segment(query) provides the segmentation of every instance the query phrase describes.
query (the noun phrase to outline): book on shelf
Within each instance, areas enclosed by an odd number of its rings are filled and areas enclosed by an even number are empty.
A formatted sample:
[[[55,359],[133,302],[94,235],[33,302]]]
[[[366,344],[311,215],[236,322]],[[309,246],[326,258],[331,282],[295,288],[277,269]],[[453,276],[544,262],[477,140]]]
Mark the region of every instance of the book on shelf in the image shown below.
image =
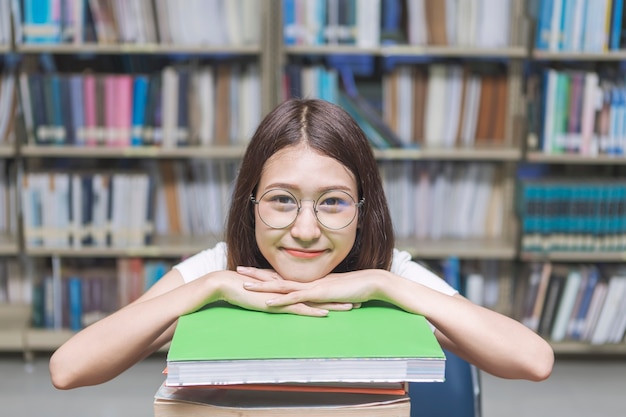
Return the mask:
[[[338,69],[344,90],[338,92],[339,98],[339,104],[355,119],[375,148],[384,149],[392,147],[399,148],[404,148],[413,146],[408,138],[401,138],[386,122],[383,115],[378,112],[371,103],[359,93],[354,77],[353,71],[349,67],[345,66]]]
[[[313,417],[339,416],[378,417],[408,417],[410,413],[410,402],[407,394],[380,394],[376,395],[359,393],[294,391],[233,389],[198,387],[172,387],[162,384],[155,394],[153,406],[155,417],[172,417],[182,415],[221,417],[253,417],[288,416],[299,415]]]
[[[210,64],[196,67],[184,66],[170,66],[144,74],[83,73],[79,74],[51,73],[20,73],[19,89],[24,111],[28,142],[32,145],[63,145],[93,147],[159,146],[166,148],[219,145],[243,145],[261,119],[261,92],[259,66],[253,63],[240,68],[235,65],[224,64],[215,70]],[[7,95],[11,91],[7,82]]]
[[[590,339],[592,344],[616,343],[623,341],[625,329],[623,323],[623,319],[626,314],[624,307],[626,296],[626,275],[615,275],[609,277],[607,294],[601,309]]]
[[[626,278],[611,267],[594,265],[570,265],[547,263],[533,264],[526,282],[517,289],[522,293],[518,298],[523,305],[518,307],[518,314],[525,325],[556,342],[567,340],[594,344],[619,343],[623,341],[626,331]]]
[[[105,0],[14,0],[10,2],[16,28],[16,43],[72,44],[79,45],[87,43],[147,45],[162,44],[189,45],[253,45],[258,43],[260,36],[260,26],[256,19],[261,11],[260,2],[247,0],[220,0],[197,2],[191,5],[161,0],[154,1],[140,0],[130,0],[126,2],[120,2]],[[179,22],[186,22],[183,30]],[[204,16],[204,20],[197,17]]]
[[[609,50],[617,50],[624,46],[621,34],[623,29],[623,0],[598,0],[594,1],[576,0],[541,0],[532,3],[535,8],[529,12],[536,17],[536,36],[535,47],[540,50],[563,51],[602,52]]]
[[[167,373],[166,384],[170,386],[183,386],[224,384],[296,382],[303,383],[330,382],[370,382],[443,381],[445,368],[445,356],[425,318],[382,303],[372,302],[348,312],[330,312],[328,317],[320,318],[250,311],[226,304],[216,304],[180,317],[167,356]]]

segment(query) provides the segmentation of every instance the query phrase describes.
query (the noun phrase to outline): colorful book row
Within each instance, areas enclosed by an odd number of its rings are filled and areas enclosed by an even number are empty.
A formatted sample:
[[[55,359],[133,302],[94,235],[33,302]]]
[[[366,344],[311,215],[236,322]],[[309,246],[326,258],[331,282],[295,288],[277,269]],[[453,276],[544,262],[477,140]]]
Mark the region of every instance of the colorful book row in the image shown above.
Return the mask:
[[[82,43],[149,45],[160,44],[214,46],[258,45],[260,37],[260,3],[256,0],[208,0],[189,2],[182,2],[174,0],[129,0],[125,1],[107,0],[14,0],[12,4],[15,25],[15,38],[17,43],[37,44]]]
[[[530,11],[536,18],[536,30],[535,47],[540,50],[560,51],[605,52],[605,51],[623,49],[625,40],[622,33],[624,26],[623,0],[540,0],[536,3],[536,9]]]
[[[107,247],[140,247],[149,243],[153,235],[154,205],[149,203],[154,197],[154,180],[145,173],[94,173],[38,172],[24,175],[20,190],[23,210],[25,241],[27,247],[36,247],[79,248],[84,246]]]
[[[605,268],[593,265],[562,265],[546,263],[531,265],[528,277],[524,280],[517,296],[520,320],[527,326],[555,342],[566,340],[586,342],[594,344],[619,343],[623,342],[626,330],[626,276],[621,269]]]
[[[626,247],[626,182],[618,179],[578,180],[558,179],[544,179],[542,180],[525,180],[520,183],[518,205],[522,228],[522,251],[623,251]]]
[[[481,65],[454,65],[433,64],[425,66],[397,66],[383,77],[383,116],[388,125],[396,132],[406,146],[419,146],[434,148],[501,146],[505,144],[507,134],[506,130],[509,88],[507,73],[497,66]]]
[[[169,270],[170,266],[166,261],[146,260],[139,258],[118,258],[112,267],[91,266],[87,268],[72,269],[45,274],[37,282],[33,289],[32,318],[32,325],[39,328],[80,330],[134,300],[149,288]]]
[[[184,146],[239,145],[246,143],[248,137],[260,120],[260,80],[257,65],[243,66],[225,64],[216,66],[188,67],[167,67],[153,74],[39,73],[20,73],[20,90],[29,142],[38,145],[104,146],[108,147],[153,146],[170,148]]]
[[[437,239],[503,238],[505,213],[504,186],[498,167],[488,163],[454,163],[399,161],[381,161],[380,168],[387,198],[390,202],[390,208],[396,234],[400,238]]]
[[[618,73],[612,74],[578,70],[558,70],[549,68],[530,78],[528,83],[529,105],[529,146],[546,154],[559,154],[568,153],[594,156],[600,154],[622,156],[626,153],[626,89]]]
[[[510,43],[510,22],[515,0],[468,0],[450,1],[428,0],[283,0],[284,39],[285,45],[326,45],[347,44],[365,48],[391,44],[467,46],[481,48],[507,47]]]

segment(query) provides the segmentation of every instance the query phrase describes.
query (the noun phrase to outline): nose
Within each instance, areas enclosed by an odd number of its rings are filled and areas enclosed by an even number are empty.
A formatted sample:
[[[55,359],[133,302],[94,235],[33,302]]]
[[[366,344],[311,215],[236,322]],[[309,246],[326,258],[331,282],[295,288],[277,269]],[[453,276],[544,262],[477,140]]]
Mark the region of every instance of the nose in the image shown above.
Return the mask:
[[[291,235],[296,239],[303,241],[311,241],[317,239],[321,236],[321,229],[314,211],[313,202],[307,202],[310,204],[305,204],[305,202],[301,200],[301,208],[295,220],[290,229]]]

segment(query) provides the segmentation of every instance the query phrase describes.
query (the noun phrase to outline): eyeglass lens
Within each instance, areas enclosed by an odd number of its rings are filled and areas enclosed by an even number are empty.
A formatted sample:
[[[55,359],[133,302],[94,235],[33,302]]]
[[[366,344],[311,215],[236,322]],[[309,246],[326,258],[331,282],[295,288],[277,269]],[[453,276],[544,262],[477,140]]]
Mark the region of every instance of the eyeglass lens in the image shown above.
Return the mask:
[[[258,201],[258,212],[261,219],[268,226],[274,228],[285,228],[293,223],[299,213],[302,203],[291,192],[281,189],[273,189],[264,193]],[[314,203],[314,212],[319,222],[325,227],[329,229],[340,229],[348,226],[356,217],[357,205],[352,197],[346,192],[339,190],[332,190],[322,194]]]

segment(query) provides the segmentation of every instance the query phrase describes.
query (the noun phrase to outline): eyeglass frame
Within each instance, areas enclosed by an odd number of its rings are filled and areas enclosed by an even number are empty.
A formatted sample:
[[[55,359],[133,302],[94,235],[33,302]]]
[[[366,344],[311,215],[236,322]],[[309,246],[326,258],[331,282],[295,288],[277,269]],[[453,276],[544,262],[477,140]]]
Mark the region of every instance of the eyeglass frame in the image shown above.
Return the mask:
[[[329,230],[341,230],[347,227],[354,222],[354,220],[358,215],[358,210],[362,208],[365,202],[365,198],[363,196],[357,203],[349,193],[343,190],[328,190],[319,195],[316,200],[306,199],[299,199],[291,192],[283,188],[273,188],[264,192],[258,200],[254,197],[254,193],[250,193],[250,201],[256,206],[258,211],[259,205],[264,196],[270,192],[278,190],[283,191],[292,196],[296,202],[298,208],[293,220],[287,225],[280,227],[275,227],[267,223],[259,213],[259,217],[264,224],[269,227],[276,230],[285,229],[293,225],[295,222],[303,207],[302,202],[305,201],[311,201],[313,204],[313,213],[319,225]],[[339,228],[332,228],[327,226],[322,222],[320,220],[318,216],[317,204],[324,195],[338,191],[342,192],[349,196],[357,210],[356,211],[354,216],[346,225]]]

